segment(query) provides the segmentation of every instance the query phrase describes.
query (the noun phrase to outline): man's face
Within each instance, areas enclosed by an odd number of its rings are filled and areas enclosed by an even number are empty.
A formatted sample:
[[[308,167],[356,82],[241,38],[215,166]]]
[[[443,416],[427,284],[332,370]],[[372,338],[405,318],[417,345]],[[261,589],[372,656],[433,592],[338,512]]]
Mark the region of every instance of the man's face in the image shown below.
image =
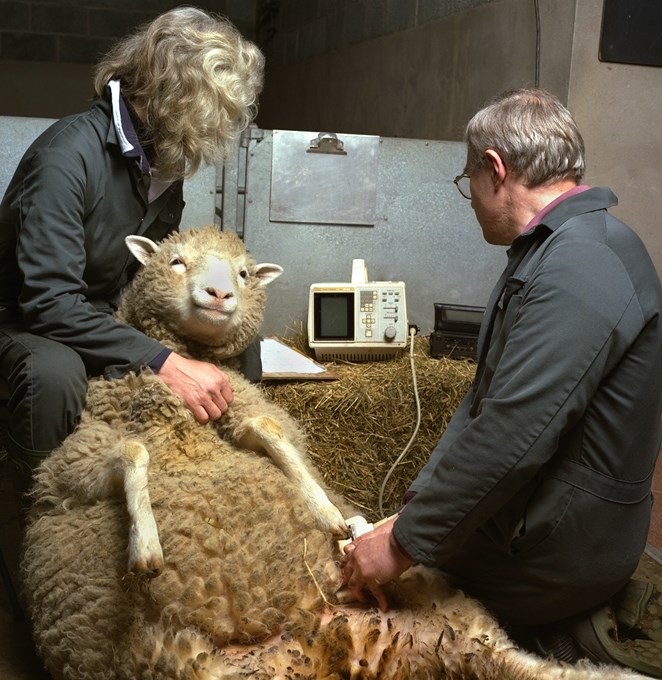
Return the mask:
[[[485,163],[471,174],[470,178],[471,196],[471,205],[482,230],[485,241],[493,245],[510,245],[514,238],[512,227],[512,199],[504,183],[495,181],[495,174],[494,169],[489,163]]]

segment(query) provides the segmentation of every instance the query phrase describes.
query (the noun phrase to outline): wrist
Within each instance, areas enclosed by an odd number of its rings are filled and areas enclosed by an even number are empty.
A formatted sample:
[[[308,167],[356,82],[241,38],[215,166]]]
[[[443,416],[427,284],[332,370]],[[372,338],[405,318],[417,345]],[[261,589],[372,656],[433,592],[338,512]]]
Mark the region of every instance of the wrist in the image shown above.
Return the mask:
[[[392,550],[397,556],[399,562],[407,568],[411,567],[415,564],[415,560],[412,559],[406,551],[399,543],[393,533],[392,531],[389,536],[390,545]]]
[[[161,369],[170,355],[172,354],[172,350],[168,348],[165,348],[159,352],[159,354],[150,361],[149,360],[148,367],[157,375]]]

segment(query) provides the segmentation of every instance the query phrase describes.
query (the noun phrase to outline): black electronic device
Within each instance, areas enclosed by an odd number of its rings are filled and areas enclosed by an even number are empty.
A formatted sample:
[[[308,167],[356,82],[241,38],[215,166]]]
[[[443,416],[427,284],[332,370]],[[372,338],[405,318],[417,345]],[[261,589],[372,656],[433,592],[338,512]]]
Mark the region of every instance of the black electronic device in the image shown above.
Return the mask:
[[[479,331],[485,309],[484,307],[442,303],[434,303],[435,322],[433,331],[430,336],[430,355],[435,358],[445,356],[455,359],[469,359],[476,360],[477,344]]]

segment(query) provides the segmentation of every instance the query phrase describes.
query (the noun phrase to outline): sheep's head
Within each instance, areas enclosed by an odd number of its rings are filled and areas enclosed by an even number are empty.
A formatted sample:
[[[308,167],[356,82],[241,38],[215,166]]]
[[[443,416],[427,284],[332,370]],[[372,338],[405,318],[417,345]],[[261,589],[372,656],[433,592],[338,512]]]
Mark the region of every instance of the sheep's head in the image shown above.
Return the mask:
[[[282,273],[282,268],[273,264],[257,264],[246,251],[243,243],[234,233],[221,231],[214,225],[175,233],[158,244],[144,237],[130,236],[126,238],[127,247],[143,266],[123,296],[118,317],[156,339],[165,341],[168,336],[198,343],[202,345],[227,348],[227,356],[233,356],[241,352],[258,332],[262,321],[266,296],[264,287]],[[160,329],[164,329],[166,337],[159,337]]]

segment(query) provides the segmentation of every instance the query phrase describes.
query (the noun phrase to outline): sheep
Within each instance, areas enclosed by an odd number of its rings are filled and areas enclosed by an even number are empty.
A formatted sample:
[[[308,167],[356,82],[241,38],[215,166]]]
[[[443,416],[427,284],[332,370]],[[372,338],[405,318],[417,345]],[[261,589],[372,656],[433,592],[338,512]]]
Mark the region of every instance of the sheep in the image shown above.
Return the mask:
[[[449,587],[440,573],[417,565],[387,587],[391,608],[387,613],[355,603],[344,603],[338,536],[354,508],[323,486],[305,458],[303,436],[297,424],[236,373],[237,356],[258,330],[265,299],[264,286],[282,271],[275,265],[254,263],[236,236],[208,226],[172,235],[158,245],[144,238],[129,237],[128,246],[143,266],[123,297],[117,316],[187,356],[222,363],[231,374],[236,399],[219,423],[199,424],[157,377],[147,371],[112,380],[91,380],[81,425],[36,471],[22,565],[25,597],[37,648],[49,672],[57,680],[288,678],[374,678],[399,680],[407,678],[575,678],[585,680],[639,677],[621,669],[565,666],[519,650],[480,603]]]
[[[235,403],[220,423],[221,434],[239,446],[268,453],[285,474],[298,483],[321,527],[343,535],[347,529],[342,515],[332,503],[304,462],[305,442],[300,429],[284,411],[264,398],[262,392],[237,374],[237,356],[258,332],[265,301],[264,287],[282,273],[282,267],[270,264],[256,264],[248,260],[242,242],[233,234],[220,232],[213,226],[197,232],[195,241],[180,233],[161,248],[145,237],[127,236],[127,247],[142,265],[153,258],[153,265],[142,270],[137,284],[128,288],[117,316],[119,320],[133,325],[183,355],[217,363],[227,362],[235,395]],[[131,523],[129,546],[129,570],[159,572],[163,563],[156,525],[151,514],[146,479],[150,453],[138,437],[133,436],[142,425],[132,421],[126,434],[121,430],[121,414],[109,414],[107,398],[117,401],[124,385],[131,396],[130,408],[145,410],[148,420],[153,398],[162,399],[162,385],[153,375],[128,376],[124,382],[95,381],[91,386],[82,426],[67,444],[68,449],[77,448],[79,439],[86,452],[90,447],[89,436],[107,442],[105,449],[114,451],[102,473],[95,467],[92,480],[89,471],[72,467],[68,456],[54,458],[62,468],[52,475],[58,485],[58,493],[66,493],[66,486],[78,498],[94,499],[113,491],[119,476],[123,481]],[[222,250],[223,258],[214,255],[213,246]],[[187,434],[187,453],[194,435]],[[151,292],[149,297],[144,296],[146,285]],[[170,409],[178,406],[171,398]],[[89,455],[81,459],[88,465]]]

